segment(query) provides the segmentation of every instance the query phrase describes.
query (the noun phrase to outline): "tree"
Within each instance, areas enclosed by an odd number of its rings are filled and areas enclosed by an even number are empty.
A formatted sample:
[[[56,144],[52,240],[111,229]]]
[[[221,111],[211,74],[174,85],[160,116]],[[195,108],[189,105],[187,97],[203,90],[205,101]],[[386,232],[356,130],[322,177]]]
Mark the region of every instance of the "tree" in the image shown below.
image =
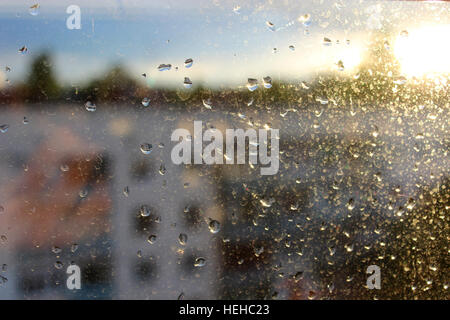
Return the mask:
[[[39,102],[53,100],[59,98],[60,88],[55,77],[53,72],[51,59],[49,54],[43,53],[37,57],[32,63],[30,75],[26,83],[26,90],[27,92],[26,97],[29,102]]]

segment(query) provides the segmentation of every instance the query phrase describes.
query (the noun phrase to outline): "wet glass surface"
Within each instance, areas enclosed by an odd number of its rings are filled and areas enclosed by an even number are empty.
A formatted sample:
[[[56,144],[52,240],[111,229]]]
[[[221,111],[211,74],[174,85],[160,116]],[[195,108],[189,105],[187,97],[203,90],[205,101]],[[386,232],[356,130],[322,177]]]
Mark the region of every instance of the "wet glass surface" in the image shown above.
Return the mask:
[[[176,1],[133,1],[79,1],[80,29],[76,24],[77,9],[65,11],[73,3],[55,0],[31,5],[25,0],[0,3],[0,36],[3,40],[0,67],[0,299],[10,299],[448,299],[449,263],[449,109],[450,3],[395,1],[288,1],[276,4],[270,1]],[[225,144],[227,129],[279,130],[279,169],[273,174],[260,174],[267,164],[250,162],[253,152],[276,144],[245,141],[245,163],[237,164],[218,148],[213,154],[223,162],[177,164],[172,153],[179,140],[170,138],[177,128],[189,130],[188,145],[196,143],[194,121],[201,121],[202,132],[222,132]],[[381,276],[380,288],[370,288],[368,266],[378,266]],[[71,265],[80,267],[80,290],[69,285]]]

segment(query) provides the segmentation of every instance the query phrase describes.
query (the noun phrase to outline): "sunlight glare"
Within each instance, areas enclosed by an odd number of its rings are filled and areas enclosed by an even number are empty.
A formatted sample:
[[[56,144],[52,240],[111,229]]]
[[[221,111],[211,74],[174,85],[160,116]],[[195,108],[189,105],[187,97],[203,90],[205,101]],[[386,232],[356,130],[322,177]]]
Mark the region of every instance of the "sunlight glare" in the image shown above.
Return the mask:
[[[400,61],[402,71],[405,75],[414,76],[421,76],[436,73],[450,73],[450,42],[448,38],[450,34],[450,25],[442,25],[440,26],[431,26],[409,31],[409,36],[399,36],[396,41],[394,50],[396,58]]]

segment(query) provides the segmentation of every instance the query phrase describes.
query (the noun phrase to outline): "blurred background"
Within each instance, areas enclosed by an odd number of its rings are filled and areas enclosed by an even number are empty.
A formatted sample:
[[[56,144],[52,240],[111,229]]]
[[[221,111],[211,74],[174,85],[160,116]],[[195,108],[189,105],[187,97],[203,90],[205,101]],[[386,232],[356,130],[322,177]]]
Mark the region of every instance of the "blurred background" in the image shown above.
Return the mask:
[[[448,299],[449,263],[449,124],[450,24],[450,3],[446,1],[244,1],[104,1],[18,1],[0,2],[0,135],[0,299]],[[204,128],[280,129],[280,171],[274,176],[261,176],[259,165],[174,165],[170,159],[172,131],[178,128],[193,130],[193,120],[202,120]],[[69,290],[66,285],[68,265],[81,267],[81,290]],[[368,265],[381,267],[381,290],[369,290],[366,285]],[[74,4],[80,7],[81,29],[68,29],[66,8]]]

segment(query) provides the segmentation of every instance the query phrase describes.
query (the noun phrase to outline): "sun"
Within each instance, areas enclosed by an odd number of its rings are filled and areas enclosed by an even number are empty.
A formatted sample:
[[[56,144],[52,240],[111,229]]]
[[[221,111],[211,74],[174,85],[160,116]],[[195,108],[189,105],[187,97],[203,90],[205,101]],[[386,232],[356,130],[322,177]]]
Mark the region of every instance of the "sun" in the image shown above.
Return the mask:
[[[403,31],[397,38],[394,48],[394,52],[396,57],[400,63],[402,72],[408,76],[426,76],[434,74],[450,73],[450,43],[449,39],[450,31],[450,25],[442,25],[438,26],[429,26],[407,31]]]

